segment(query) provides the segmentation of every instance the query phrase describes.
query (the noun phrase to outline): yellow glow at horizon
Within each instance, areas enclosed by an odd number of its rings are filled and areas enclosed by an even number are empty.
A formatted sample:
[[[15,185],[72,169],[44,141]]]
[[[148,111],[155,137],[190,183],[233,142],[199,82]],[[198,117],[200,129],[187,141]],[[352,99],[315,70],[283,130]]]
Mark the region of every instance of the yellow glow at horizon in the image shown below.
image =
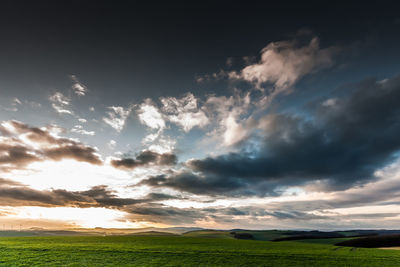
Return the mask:
[[[363,214],[376,214],[395,213],[399,213],[400,209],[400,205],[393,204],[391,205],[373,205],[356,207],[342,208],[330,209],[326,211],[337,213],[341,215]]]
[[[152,224],[147,222],[138,222],[138,223],[126,221],[124,217],[128,214],[118,210],[103,208],[85,208],[63,207],[56,207],[50,208],[33,206],[35,207],[18,207],[12,209],[13,214],[11,214],[7,217],[18,219],[45,220],[49,220],[60,221],[72,224],[76,224],[77,227],[88,228],[102,227],[105,228],[136,228],[152,226]]]

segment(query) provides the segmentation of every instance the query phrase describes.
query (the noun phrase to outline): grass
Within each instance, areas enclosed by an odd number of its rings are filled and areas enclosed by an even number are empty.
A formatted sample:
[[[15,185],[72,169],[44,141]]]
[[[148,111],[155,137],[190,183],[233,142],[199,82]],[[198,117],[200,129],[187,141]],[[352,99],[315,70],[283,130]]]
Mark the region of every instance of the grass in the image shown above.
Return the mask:
[[[298,266],[400,266],[400,251],[390,250],[337,247],[323,242],[317,243],[293,242],[277,242],[246,240],[240,240],[224,238],[205,238],[177,236],[54,236],[52,237],[6,237],[0,238],[0,266],[161,266]]]

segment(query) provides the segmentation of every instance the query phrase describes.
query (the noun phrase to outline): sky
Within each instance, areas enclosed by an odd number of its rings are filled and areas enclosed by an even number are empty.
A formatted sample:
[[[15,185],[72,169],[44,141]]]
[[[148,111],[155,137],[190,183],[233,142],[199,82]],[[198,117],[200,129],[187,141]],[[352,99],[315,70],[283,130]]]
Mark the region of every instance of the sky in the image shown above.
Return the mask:
[[[71,1],[1,1],[0,8],[0,225],[5,229],[39,227],[54,229],[106,227],[120,228],[191,226],[220,229],[348,229],[397,228],[400,222],[400,19],[394,2],[365,3],[351,2],[344,6],[339,3],[301,2],[262,3],[258,1],[151,2],[139,4],[127,1]]]

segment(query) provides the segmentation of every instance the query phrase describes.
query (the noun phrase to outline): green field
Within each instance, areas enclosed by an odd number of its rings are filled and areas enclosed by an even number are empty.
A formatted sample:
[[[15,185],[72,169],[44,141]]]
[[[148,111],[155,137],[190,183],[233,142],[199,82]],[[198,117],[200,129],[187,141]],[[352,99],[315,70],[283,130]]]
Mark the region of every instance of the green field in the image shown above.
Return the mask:
[[[41,237],[0,237],[0,266],[161,266],[298,266],[400,266],[400,251],[396,250],[366,249],[333,246],[329,239],[307,242],[276,242],[249,240],[239,240],[227,238],[204,238],[170,235],[172,236],[63,236]]]

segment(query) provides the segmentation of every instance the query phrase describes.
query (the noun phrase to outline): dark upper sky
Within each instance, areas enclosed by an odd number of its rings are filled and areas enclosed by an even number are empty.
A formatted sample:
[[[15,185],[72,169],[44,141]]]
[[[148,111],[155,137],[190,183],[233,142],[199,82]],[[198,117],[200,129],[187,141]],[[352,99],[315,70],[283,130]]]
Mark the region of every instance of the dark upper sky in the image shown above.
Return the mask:
[[[59,86],[66,74],[75,74],[82,78],[89,86],[94,88],[107,99],[133,97],[138,98],[159,96],[160,92],[171,95],[181,94],[189,89],[209,91],[214,89],[196,84],[195,75],[216,72],[225,66],[227,58],[239,59],[244,56],[258,56],[258,52],[269,42],[288,39],[301,28],[311,29],[321,39],[321,46],[336,45],[355,45],[361,42],[368,42],[375,52],[358,58],[363,68],[368,69],[384,60],[388,68],[398,60],[399,33],[400,19],[394,4],[357,2],[343,4],[318,2],[306,4],[298,1],[290,2],[270,3],[259,1],[234,1],[162,2],[149,1],[144,4],[130,1],[3,1],[0,5],[0,69],[1,91],[26,94],[28,88],[34,92],[40,88]],[[390,52],[392,57],[383,57]]]

